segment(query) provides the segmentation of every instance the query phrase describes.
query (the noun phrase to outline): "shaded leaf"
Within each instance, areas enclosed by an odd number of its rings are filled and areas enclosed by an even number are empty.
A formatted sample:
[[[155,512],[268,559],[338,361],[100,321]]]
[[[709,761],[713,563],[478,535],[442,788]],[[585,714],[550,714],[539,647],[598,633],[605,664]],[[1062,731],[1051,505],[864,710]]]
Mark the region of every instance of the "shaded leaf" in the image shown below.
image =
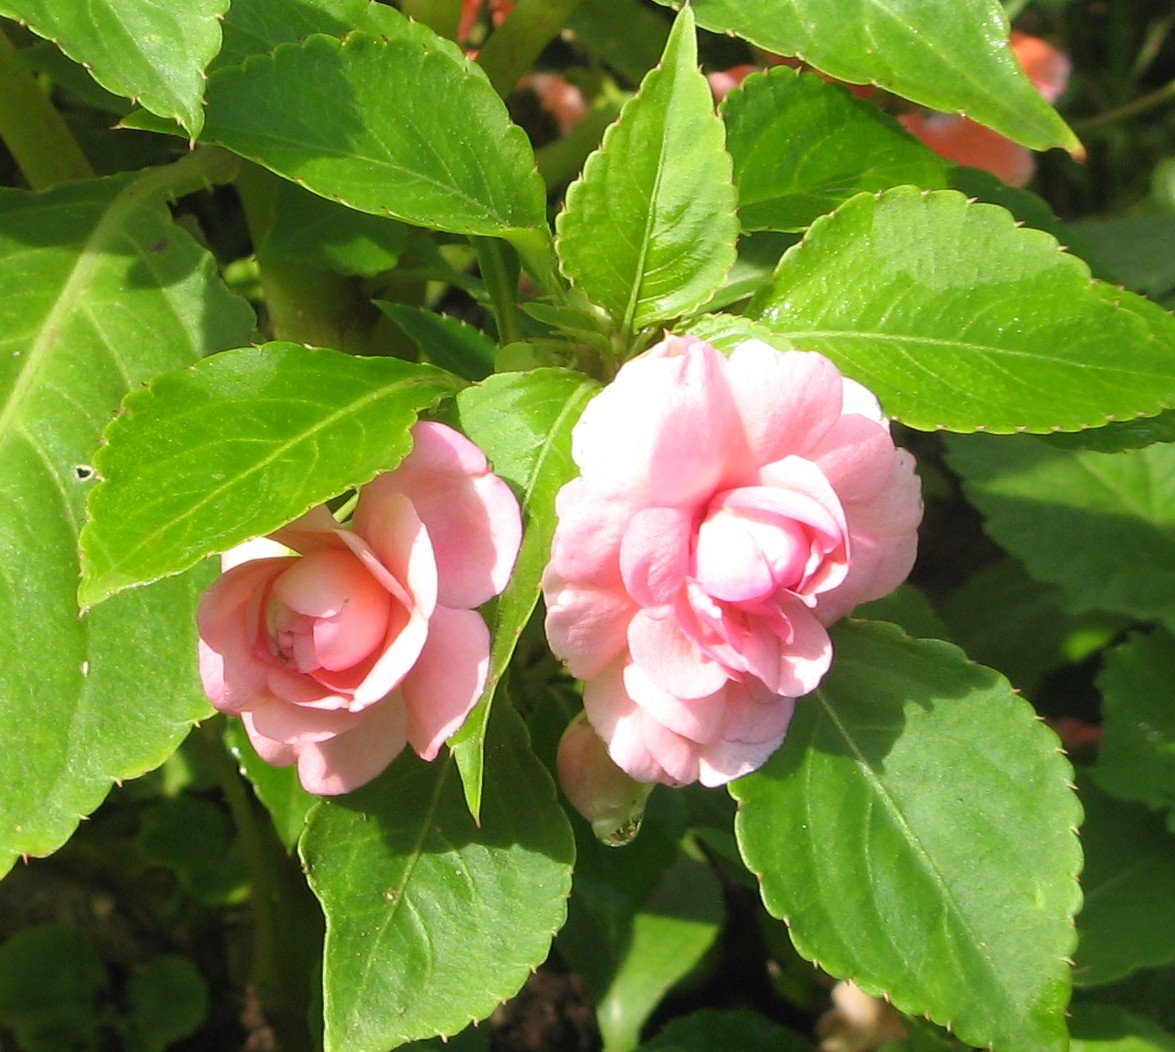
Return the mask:
[[[572,839],[547,773],[533,757],[517,714],[504,708],[496,714],[490,739],[480,827],[469,815],[453,759],[446,756],[428,765],[407,750],[379,779],[355,793],[326,801],[312,813],[300,846],[311,884],[326,913],[325,978],[325,1048],[350,1052],[380,1051],[417,1038],[454,1034],[516,992],[547,955],[552,934],[563,924],[571,879]]]
[[[782,1027],[763,1016],[746,1009],[733,1010],[703,1009],[671,1021],[651,1039],[641,1044],[637,1052],[717,1052],[721,1049],[737,1048],[744,1052],[806,1052],[813,1047],[796,1032]]]
[[[1078,986],[1097,986],[1115,981],[1140,969],[1175,961],[1175,838],[1164,829],[1162,819],[1141,805],[1117,800],[1083,778],[1080,793],[1086,814],[1080,832],[1087,862],[1083,876],[1084,906],[1077,920],[1078,941],[1073,978]]]
[[[179,572],[207,556],[280,528],[313,506],[398,465],[411,448],[409,431],[418,413],[454,390],[457,382],[442,371],[389,358],[358,358],[338,352],[282,342],[217,355],[187,370],[165,374],[127,399],[123,413],[108,428],[95,466],[103,480],[93,489],[87,507],[89,520],[82,532],[83,578],[78,597],[86,605],[97,603],[123,588]]]
[[[1175,1034],[1162,1030],[1147,1018],[1113,1006],[1078,1002],[1071,1010],[1071,1052],[1175,1052]]]
[[[208,1014],[208,993],[203,977],[190,959],[178,954],[169,954],[155,959],[131,977],[127,990],[131,1011],[128,1045],[135,1052],[162,1052],[200,1028]]]
[[[403,304],[376,301],[377,306],[410,337],[427,360],[463,378],[474,381],[482,380],[493,373],[498,347],[492,339],[479,330],[457,318]]]
[[[969,662],[960,650],[942,641],[911,641],[891,625],[850,622],[833,632],[837,658],[818,691],[800,702],[783,746],[762,770],[732,784],[741,806],[735,826],[745,861],[762,879],[762,895],[769,912],[788,921],[796,949],[835,976],[851,978],[868,993],[886,993],[903,1012],[927,1015],[973,1044],[1012,1048],[1064,1049],[1070,972],[1064,958],[1072,949],[1080,850],[1073,830],[1081,810],[1068,785],[1071,772],[1053,736],[999,674]]]
[[[1120,453],[1062,450],[1036,438],[968,436],[948,442],[948,462],[962,477],[967,498],[984,514],[986,531],[1037,579],[1058,586],[1070,612],[1111,611],[1142,619],[1155,618],[1175,631],[1175,445],[1163,444]]]
[[[1108,652],[1097,682],[1101,692],[1104,735],[1093,773],[1099,785],[1114,795],[1146,804],[1149,808],[1169,812],[1175,801],[1175,638],[1159,628],[1149,635],[1138,635]]]
[[[256,795],[272,817],[278,837],[288,851],[293,851],[305,825],[309,812],[319,799],[302,788],[298,778],[296,765],[277,767],[264,761],[255,751],[240,720],[230,720],[225,722],[224,733],[225,743],[236,760],[240,771],[251,784]]]

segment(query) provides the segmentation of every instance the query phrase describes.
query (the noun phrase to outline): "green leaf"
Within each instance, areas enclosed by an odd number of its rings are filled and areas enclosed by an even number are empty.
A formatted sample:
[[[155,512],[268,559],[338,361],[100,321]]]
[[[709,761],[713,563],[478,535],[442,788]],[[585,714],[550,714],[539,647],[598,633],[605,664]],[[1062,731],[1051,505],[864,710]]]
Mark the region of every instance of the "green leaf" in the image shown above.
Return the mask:
[[[972,203],[955,191],[920,193],[911,187],[874,195],[860,195],[812,225],[803,241],[783,258],[771,284],[754,297],[748,311],[778,344],[822,352],[877,394],[888,414],[916,428],[995,432],[1073,430],[1101,425],[1112,419],[1152,415],[1175,403],[1175,320],[1167,317],[1160,332],[1156,320],[1110,302],[1090,279],[1085,263],[1060,251],[1054,239],[1040,231],[1016,227],[1010,215],[997,207]]]
[[[319,194],[359,210],[458,233],[507,236],[545,230],[545,192],[524,132],[510,121],[504,104],[475,65],[454,59],[448,51],[405,37],[386,39],[356,33],[344,41],[325,35],[312,36],[302,44],[282,44],[274,52],[219,71],[209,80],[205,137]]]
[[[403,304],[376,301],[376,305],[410,337],[427,360],[468,380],[479,381],[493,373],[498,346],[489,336],[456,318]]]
[[[1071,1008],[1071,1052],[1175,1052],[1175,1035],[1161,1029],[1148,1019],[1114,1006],[1091,1003],[1077,1003]]]
[[[208,1014],[208,992],[202,976],[191,960],[178,954],[169,954],[155,959],[131,977],[127,990],[132,1013],[129,1022],[130,1038],[127,1045],[135,1052],[162,1052],[200,1028]]]
[[[981,569],[947,597],[942,606],[943,617],[951,627],[951,637],[973,659],[1000,670],[1019,689],[1032,697],[1046,675],[1066,664],[1079,662],[1109,643],[1126,625],[1120,617],[1093,613],[1074,618],[1065,613],[1063,599],[1058,590],[1033,579],[1018,562],[1004,558]]]
[[[646,76],[637,95],[628,102],[567,194],[566,205],[557,222],[557,250],[564,273],[590,300],[607,310],[626,334],[696,309],[714,293],[733,264],[738,227],[730,159],[723,148],[724,128],[714,113],[710,88],[699,70],[693,19],[687,9],[678,17],[660,65]]]
[[[291,344],[274,343],[220,354],[183,371],[165,374],[127,399],[122,414],[110,426],[95,465],[102,480],[92,491],[87,508],[89,520],[82,532],[83,580],[78,592],[81,604],[90,606],[127,587],[175,573],[247,539],[273,532],[312,507],[397,465],[411,449],[409,431],[418,413],[455,389],[453,378],[437,370],[388,358],[363,358]]]
[[[631,1049],[638,1043],[641,1028],[668,991],[690,972],[713,944],[721,927],[724,913],[721,886],[707,865],[682,854],[633,918],[625,949],[606,993],[597,1000],[598,1021],[606,1049]]]
[[[160,4],[154,0],[88,0],[84,3],[55,0],[0,0],[0,14],[26,23],[36,34],[56,42],[67,56],[86,66],[100,85],[115,94],[135,99],[154,114],[177,120],[193,139],[199,136],[204,118],[201,102],[205,86],[204,69],[221,48],[221,18],[229,8],[229,0],[190,0],[181,5]]]
[[[1007,44],[1009,25],[998,0],[956,0],[948,5],[909,0],[811,0],[691,0],[699,25],[714,31],[737,34],[765,50],[800,58],[833,77],[854,83],[872,83],[939,111],[961,112],[1034,149],[1079,146],[1075,136],[1027,79]],[[666,6],[681,7],[681,0],[656,0]]]
[[[1175,675],[1175,638],[1160,628],[1149,635],[1138,635],[1108,652],[1097,682],[1101,692],[1104,736],[1093,773],[1099,785],[1116,796],[1141,802],[1155,810],[1170,810],[1175,804]]]
[[[499,598],[488,620],[492,638],[489,672],[481,698],[451,742],[471,812],[476,818],[482,804],[483,755],[487,723],[494,695],[522,633],[535,608],[555,528],[555,497],[559,489],[577,473],[571,457],[571,430],[599,385],[581,374],[564,370],[546,368],[527,373],[503,373],[488,378],[483,384],[463,390],[456,400],[462,431],[485,452],[497,474],[511,484],[520,500],[524,521],[524,537],[510,583]]]
[[[854,612],[854,617],[864,620],[886,621],[898,625],[910,636],[957,641],[945,622],[940,618],[923,592],[906,582],[885,597],[860,605]]]
[[[1083,779],[1080,792],[1086,815],[1080,831],[1087,861],[1083,875],[1084,905],[1077,922],[1078,939],[1073,977],[1078,986],[1100,986],[1142,969],[1175,961],[1175,838],[1164,829],[1162,819],[1141,805],[1115,799]]]
[[[257,253],[262,256],[296,261],[306,266],[357,276],[373,276],[396,266],[400,256],[408,248],[409,228],[397,221],[353,210],[304,190],[292,183],[281,182],[273,202],[274,211],[272,224]]]
[[[1135,291],[1153,297],[1163,297],[1175,291],[1175,260],[1169,246],[1175,241],[1175,215],[1154,214],[1129,216],[1075,223],[1074,227],[1107,267],[1123,282]]]
[[[189,723],[211,711],[196,681],[194,607],[203,578],[190,576],[125,598],[80,620],[76,612],[78,532],[100,432],[129,386],[249,337],[253,315],[214,275],[212,258],[172,221],[161,200],[182,173],[173,166],[145,174],[70,184],[43,194],[0,190],[0,492],[0,560],[8,570],[0,576],[0,730],[5,747],[0,769],[0,874],[21,854],[47,855],[68,838],[81,815],[93,811],[115,780],[134,777],[162,763],[184,737]]]
[[[98,994],[109,984],[105,965],[91,941],[76,928],[62,925],[41,925],[20,930],[0,946],[0,1025],[13,1031],[25,1052],[54,1052],[61,1049],[94,1047]]]
[[[784,744],[763,769],[732,784],[741,806],[735,826],[745,861],[761,878],[762,895],[769,912],[787,921],[798,952],[835,976],[851,978],[870,994],[884,993],[904,1012],[927,1015],[972,1044],[1002,1048],[1065,1049],[1065,1015],[1070,980],[1065,958],[1072,950],[1081,852],[1073,830],[1081,811],[1068,783],[1072,773],[1053,736],[999,674],[971,662],[947,642],[911,640],[893,626],[850,622],[833,632],[836,658],[818,692],[800,701]]]
[[[145,857],[154,863],[172,870],[185,890],[198,901],[210,905],[241,901],[247,893],[246,876],[240,844],[227,814],[209,800],[187,793],[183,793],[172,799],[163,799],[145,815],[137,839]]]
[[[724,99],[721,110],[727,131],[727,146],[732,157],[740,220],[744,230],[768,229],[791,231],[802,229],[858,192],[880,190],[907,183],[933,189],[946,187],[949,164],[916,140],[877,107],[816,76],[781,66],[750,77]]]
[[[353,794],[326,801],[313,812],[300,846],[311,884],[326,913],[325,978],[325,1046],[328,1052],[378,1052],[416,1038],[455,1034],[518,990],[532,970],[546,957],[553,932],[563,924],[571,878],[572,838],[548,775],[531,753],[519,718],[505,707],[497,712],[490,736],[484,802],[479,827],[469,814],[451,756],[427,765],[407,750],[379,779]]]
[[[653,9],[644,6],[640,0],[582,0],[568,19],[567,27],[607,64],[635,84],[657,63],[664,49],[669,30],[668,22]]]
[[[227,65],[241,65],[251,56],[270,53],[281,44],[303,42],[313,34],[326,34],[342,38],[356,30],[388,37],[405,37],[444,50],[459,61],[462,52],[455,45],[440,39],[428,27],[407,18],[400,11],[369,0],[233,0],[224,21],[224,44],[211,69]]]
[[[296,765],[277,767],[266,762],[256,753],[240,720],[230,720],[225,723],[224,734],[225,742],[235,759],[242,774],[252,784],[255,794],[271,815],[279,839],[289,852],[293,851],[303,830],[309,812],[319,799],[302,788],[298,780]]]
[[[984,514],[986,531],[1037,579],[1058,587],[1070,612],[1110,611],[1141,619],[1156,619],[1175,631],[1175,445],[1163,444],[1115,454],[1058,449],[1040,439],[969,436],[952,439],[948,445],[949,465],[962,476],[967,498]]]
[[[716,1052],[723,1049],[738,1049],[742,1052],[809,1052],[813,1046],[796,1032],[781,1027],[764,1016],[746,1009],[724,1011],[710,1008],[701,1010],[671,1021],[650,1040],[641,1044],[637,1052]]]

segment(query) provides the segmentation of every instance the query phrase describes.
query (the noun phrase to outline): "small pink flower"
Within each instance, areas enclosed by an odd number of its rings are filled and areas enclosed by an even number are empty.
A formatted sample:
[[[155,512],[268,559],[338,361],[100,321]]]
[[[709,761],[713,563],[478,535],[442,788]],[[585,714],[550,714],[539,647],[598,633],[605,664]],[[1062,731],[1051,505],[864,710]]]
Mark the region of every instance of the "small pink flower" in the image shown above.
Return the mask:
[[[349,792],[376,777],[409,744],[424,760],[434,759],[443,743],[461,724],[481,693],[487,672],[490,642],[487,627],[475,608],[505,588],[519,548],[522,524],[517,501],[474,444],[443,424],[420,422],[413,429],[414,449],[397,469],[379,476],[361,490],[350,530],[340,526],[322,505],[273,535],[273,540],[301,554],[257,558],[255,546],[204,593],[198,611],[200,671],[206,693],[217,709],[241,716],[258,754],[277,766],[297,763],[300,782],[310,792],[327,795]]]
[[[818,353],[780,352],[759,341],[743,342],[728,359],[701,340],[671,336],[621,369],[614,382],[591,402],[573,432],[573,456],[582,473],[557,495],[558,526],[543,584],[547,605],[547,633],[553,650],[585,684],[584,709],[618,765],[636,780],[719,785],[759,767],[782,741],[796,698],[814,689],[828,668],[833,653],[826,628],[862,602],[884,596],[904,580],[914,560],[921,509],[920,487],[910,455],[896,449],[875,398]]]

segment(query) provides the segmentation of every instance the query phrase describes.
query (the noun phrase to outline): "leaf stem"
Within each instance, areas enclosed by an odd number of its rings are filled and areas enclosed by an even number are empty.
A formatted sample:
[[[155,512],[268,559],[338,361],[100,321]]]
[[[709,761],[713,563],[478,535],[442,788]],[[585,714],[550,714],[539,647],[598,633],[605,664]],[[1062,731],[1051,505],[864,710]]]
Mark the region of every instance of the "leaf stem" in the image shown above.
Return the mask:
[[[17,51],[8,36],[0,28],[0,135],[33,190],[42,190],[61,182],[94,178],[94,171],[59,113],[38,83],[32,71],[21,64],[17,57]]]
[[[524,268],[541,292],[563,303],[567,298],[567,287],[560,274],[550,232],[545,226],[540,229],[527,229],[510,231],[505,238],[517,252]]]
[[[255,252],[273,338],[356,353],[378,353],[370,338],[372,329],[379,320],[379,312],[359,290],[358,282],[330,271],[308,266],[298,261],[268,255],[265,244],[276,219],[276,196],[281,183],[277,176],[254,164],[244,163],[236,182]]]
[[[517,307],[518,289],[518,266],[515,256],[500,239],[489,237],[470,237],[471,242],[477,254],[480,272],[490,300],[491,307],[497,326],[500,346],[520,341],[523,335]]]
[[[223,742],[224,717],[218,714],[195,729],[189,740],[222,791],[239,836],[250,883],[253,918],[253,984],[267,1020],[285,1048],[313,1048],[307,1007],[315,1002],[313,983],[320,957],[323,928],[322,915],[294,858],[287,854],[272,825],[246,791],[237,766]]]
[[[1163,86],[1130,102],[1085,120],[1074,122],[1073,128],[1076,133],[1083,134],[1129,118],[1159,107],[1169,102],[1175,101],[1175,78]]]
[[[580,0],[519,0],[514,11],[490,37],[479,53],[477,59],[497,92],[505,98],[530,68],[545,46],[564,26]]]

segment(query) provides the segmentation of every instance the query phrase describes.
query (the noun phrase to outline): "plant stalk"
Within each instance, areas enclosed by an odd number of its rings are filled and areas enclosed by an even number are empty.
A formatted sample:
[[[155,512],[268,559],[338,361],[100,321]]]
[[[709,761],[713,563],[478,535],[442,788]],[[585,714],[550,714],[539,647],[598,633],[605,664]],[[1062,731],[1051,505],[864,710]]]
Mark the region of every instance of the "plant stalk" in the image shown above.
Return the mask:
[[[490,300],[491,307],[498,329],[499,344],[503,346],[521,340],[523,335],[517,306],[518,292],[518,266],[514,254],[500,239],[489,237],[471,237],[471,242],[477,254],[480,272]]]
[[[0,28],[0,134],[33,191],[42,190],[62,182],[93,178],[95,173],[60,114],[37,82],[33,72],[19,62],[15,48],[6,34]]]
[[[504,97],[510,93],[523,75],[527,73],[545,46],[564,26],[581,0],[518,0],[515,9],[502,25],[494,31],[479,52],[477,60],[484,70],[498,94]]]
[[[324,925],[321,913],[294,858],[287,854],[271,822],[245,788],[236,763],[223,743],[224,716],[217,715],[193,730],[190,741],[221,788],[240,839],[250,885],[253,920],[252,981],[264,1014],[284,1049],[314,1048],[316,1042],[310,1028],[308,1009],[317,999],[313,984],[318,975]]]
[[[1175,79],[1154,91],[1098,115],[1073,124],[1073,128],[1076,133],[1083,134],[1101,129],[1107,126],[1132,117],[1175,101]]]

